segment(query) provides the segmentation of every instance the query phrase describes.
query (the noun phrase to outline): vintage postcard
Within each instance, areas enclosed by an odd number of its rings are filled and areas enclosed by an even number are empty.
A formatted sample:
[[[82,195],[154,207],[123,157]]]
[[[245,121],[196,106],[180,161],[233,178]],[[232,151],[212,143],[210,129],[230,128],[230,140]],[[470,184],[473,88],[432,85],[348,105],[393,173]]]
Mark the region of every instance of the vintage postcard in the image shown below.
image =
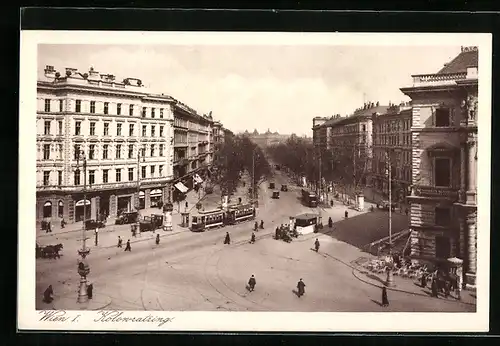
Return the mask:
[[[490,152],[492,37],[488,34],[280,33],[22,31],[21,35],[20,106],[20,170],[19,209],[18,328],[22,330],[203,331],[426,331],[470,332],[488,330],[489,308]]]

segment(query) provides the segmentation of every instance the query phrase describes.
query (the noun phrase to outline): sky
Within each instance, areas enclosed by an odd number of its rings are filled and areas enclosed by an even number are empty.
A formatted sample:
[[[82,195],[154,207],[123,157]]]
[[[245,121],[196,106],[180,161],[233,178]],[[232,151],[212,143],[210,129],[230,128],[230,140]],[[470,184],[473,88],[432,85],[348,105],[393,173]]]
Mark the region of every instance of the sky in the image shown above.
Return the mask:
[[[115,75],[118,81],[128,77],[139,78],[152,92],[168,94],[204,115],[211,111],[214,119],[221,121],[225,127],[236,133],[246,130],[263,132],[269,129],[283,134],[312,135],[312,118],[317,116],[346,115],[363,106],[364,101],[378,102],[382,105],[410,100],[398,89],[412,84],[411,75],[437,72],[446,63],[460,53],[460,46],[410,46],[406,47],[370,46],[289,46],[179,45],[94,45],[44,44],[38,46],[38,74],[42,76],[45,65],[51,65],[61,72],[67,67],[77,68],[81,72],[87,72],[91,66],[100,73]]]

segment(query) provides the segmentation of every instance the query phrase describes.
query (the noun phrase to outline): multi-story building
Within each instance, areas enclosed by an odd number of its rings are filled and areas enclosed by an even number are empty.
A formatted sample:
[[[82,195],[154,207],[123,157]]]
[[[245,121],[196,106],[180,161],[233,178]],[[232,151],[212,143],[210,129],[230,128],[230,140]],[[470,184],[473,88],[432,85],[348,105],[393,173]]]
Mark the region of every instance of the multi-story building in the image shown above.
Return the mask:
[[[341,115],[337,115],[329,118],[327,117],[317,117],[313,118],[313,125],[312,129],[313,133],[313,143],[315,147],[323,152],[330,148],[330,143],[329,139],[331,135],[331,127],[336,121],[337,123]]]
[[[194,187],[197,183],[201,183],[206,175],[213,161],[213,149],[212,128],[213,120],[211,115],[201,115],[193,109],[182,103],[177,101],[174,105],[174,161],[173,165],[174,185],[178,190],[174,190],[174,200],[177,200],[181,194]]]
[[[372,115],[386,113],[388,106],[382,106],[378,103],[367,103],[361,108],[356,109],[351,116],[343,117],[337,115],[315,129],[320,133],[324,127],[329,127],[329,131],[326,132],[326,136],[318,135],[320,139],[319,146],[328,152],[327,156],[322,155],[325,160],[333,162],[323,162],[324,167],[332,167],[333,175],[333,179],[340,179],[343,184],[363,185],[370,184],[370,174],[372,166],[371,162],[372,156]]]
[[[391,167],[391,194],[394,201],[404,202],[408,194],[411,183],[412,161],[411,122],[411,117],[412,113],[410,102],[397,105],[390,105],[386,113],[382,114],[375,113],[372,117],[373,125],[373,150],[371,180],[372,187],[379,195],[388,196],[389,191],[388,168]]]
[[[224,129],[222,123],[219,121],[214,121],[213,126],[212,132],[213,144],[214,153],[213,160],[214,163],[218,162],[219,159],[218,152],[223,144],[224,138]]]
[[[289,138],[289,135],[284,135],[277,132],[272,132],[268,129],[265,133],[261,134],[256,130],[252,133],[245,132],[244,135],[246,135],[257,145],[263,149],[270,146],[276,145],[285,141]]]
[[[101,74],[92,68],[85,74],[71,68],[60,74],[51,65],[44,69],[44,77],[37,81],[37,188],[36,199],[37,221],[44,218],[56,221],[63,219],[69,223],[82,220],[85,203],[88,218],[94,219],[101,215],[115,217],[119,212],[132,210],[140,206],[147,208],[156,203],[169,200],[173,175],[172,167],[173,153],[173,120],[174,100],[168,96],[149,93],[140,79],[128,78],[118,81],[114,75]],[[83,200],[85,181],[87,201]],[[86,161],[86,170],[82,169],[84,157]]]
[[[465,280],[468,285],[474,286],[476,274],[477,202],[477,131],[478,55],[477,47],[463,47],[461,53],[437,73],[413,76],[413,85],[400,90],[412,99],[412,192],[408,199],[410,203],[411,255],[417,261],[441,262],[452,256],[464,260]]]

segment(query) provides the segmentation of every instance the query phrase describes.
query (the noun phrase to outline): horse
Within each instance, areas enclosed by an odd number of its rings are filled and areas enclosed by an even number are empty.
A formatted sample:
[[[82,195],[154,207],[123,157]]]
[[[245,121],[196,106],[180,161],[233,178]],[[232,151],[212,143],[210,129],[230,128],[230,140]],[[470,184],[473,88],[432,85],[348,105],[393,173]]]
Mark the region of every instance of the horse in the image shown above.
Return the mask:
[[[56,245],[49,245],[43,248],[42,249],[42,257],[51,259],[60,258],[60,256],[59,252],[63,247],[64,246],[60,243]]]

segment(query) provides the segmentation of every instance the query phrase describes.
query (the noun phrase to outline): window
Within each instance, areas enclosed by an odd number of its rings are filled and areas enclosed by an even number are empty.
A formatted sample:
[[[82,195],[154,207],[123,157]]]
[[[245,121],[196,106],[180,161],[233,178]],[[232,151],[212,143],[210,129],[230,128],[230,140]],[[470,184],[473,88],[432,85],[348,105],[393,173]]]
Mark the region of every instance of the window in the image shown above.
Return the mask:
[[[62,176],[63,172],[62,171],[58,171],[58,186],[61,186],[62,184]]]
[[[51,121],[50,120],[46,120],[45,122],[44,120],[44,134],[46,135],[50,135],[50,129]]]
[[[117,136],[121,136],[122,134],[122,125],[121,123],[117,123]]]
[[[90,170],[89,173],[89,185],[91,185],[95,184],[95,170]]]
[[[95,101],[91,101],[90,104],[90,113],[95,113],[95,109],[96,103]]]
[[[117,106],[117,115],[121,115],[121,108],[122,104],[120,103],[118,103]]]
[[[89,159],[92,160],[95,158],[95,145],[93,144],[92,143],[89,147]]]
[[[74,173],[74,185],[80,185],[80,171],[78,168]]]
[[[163,156],[163,152],[164,146],[165,145],[161,144],[159,146],[159,156]]]
[[[154,177],[155,171],[155,166],[150,166],[150,169],[151,177]]]
[[[142,178],[146,178],[146,167],[144,166],[142,167],[141,168],[141,176]]]
[[[362,131],[365,132],[366,130],[366,125],[362,125]]]
[[[451,217],[450,208],[436,207],[435,210],[435,223],[437,226],[441,226],[446,227],[450,225],[451,221]]]
[[[51,100],[49,99],[45,99],[45,104],[44,108],[45,112],[50,112],[50,106]]]
[[[105,122],[104,125],[104,136],[109,136],[109,122]]]
[[[162,137],[163,137],[164,126],[160,126],[159,129],[159,136]]]
[[[59,100],[59,112],[63,112],[63,100]]]
[[[134,106],[133,105],[129,105],[129,115],[132,116],[133,116]]]
[[[150,150],[151,157],[154,157],[155,150],[155,146],[156,145],[152,144]]]
[[[146,136],[146,132],[147,128],[146,125],[143,125],[142,128],[142,136],[145,137]]]
[[[133,146],[134,145],[130,144],[128,150],[128,157],[129,159],[133,158]]]
[[[58,134],[61,135],[63,134],[63,123],[64,122],[60,121],[58,123],[58,132],[59,130]]]
[[[155,108],[152,108],[151,111],[151,117],[154,118],[155,118]]]
[[[142,117],[146,117],[146,107],[143,107],[142,110]]]
[[[151,136],[154,137],[155,135],[155,126],[152,125],[151,128]]]
[[[109,171],[108,169],[104,169],[103,171],[103,175],[102,177],[103,183],[108,183],[108,171]]]
[[[63,216],[64,206],[62,201],[59,201],[58,204],[58,216],[59,218],[63,218]]]
[[[96,123],[94,122],[90,122],[90,135],[93,136],[95,135],[95,127]]]
[[[44,160],[49,160],[50,158],[50,144],[44,144],[43,147],[43,156]]]
[[[192,161],[191,167],[192,169],[196,169],[196,161],[194,161],[193,163]]]
[[[74,148],[74,160],[78,160],[79,159],[80,149],[81,151],[80,146],[80,145],[75,145]]]
[[[163,118],[163,108],[160,108],[160,118]]]
[[[108,150],[109,146],[110,145],[106,144],[104,145],[103,146],[103,159],[108,159]]]
[[[104,102],[104,114],[108,114],[109,112],[109,102]]]
[[[121,144],[117,144],[116,147],[116,159],[120,159],[121,157]]]
[[[435,158],[434,163],[434,168],[435,186],[440,187],[449,187],[451,182],[451,169],[450,164],[451,160],[448,158]]]
[[[133,168],[128,168],[128,179],[129,181],[133,181],[134,179],[133,174],[134,176],[133,172]]]
[[[81,133],[81,121],[76,121],[75,124],[75,135],[80,135]]]
[[[44,186],[48,186],[50,183],[50,171],[44,171],[43,174],[43,184]]]
[[[79,113],[80,111],[81,113],[81,100],[76,100],[75,105],[75,112]]]
[[[129,124],[129,136],[133,136],[134,134],[134,124]]]
[[[163,174],[163,165],[159,165],[159,176],[161,177]]]
[[[116,182],[120,182],[121,180],[121,169],[116,169]]]
[[[435,126],[438,127],[445,127],[450,126],[450,110],[447,108],[440,108],[435,110]]]
[[[435,237],[436,251],[436,257],[438,258],[447,259],[449,258],[451,254],[451,250],[450,241],[448,237],[438,236]]]

